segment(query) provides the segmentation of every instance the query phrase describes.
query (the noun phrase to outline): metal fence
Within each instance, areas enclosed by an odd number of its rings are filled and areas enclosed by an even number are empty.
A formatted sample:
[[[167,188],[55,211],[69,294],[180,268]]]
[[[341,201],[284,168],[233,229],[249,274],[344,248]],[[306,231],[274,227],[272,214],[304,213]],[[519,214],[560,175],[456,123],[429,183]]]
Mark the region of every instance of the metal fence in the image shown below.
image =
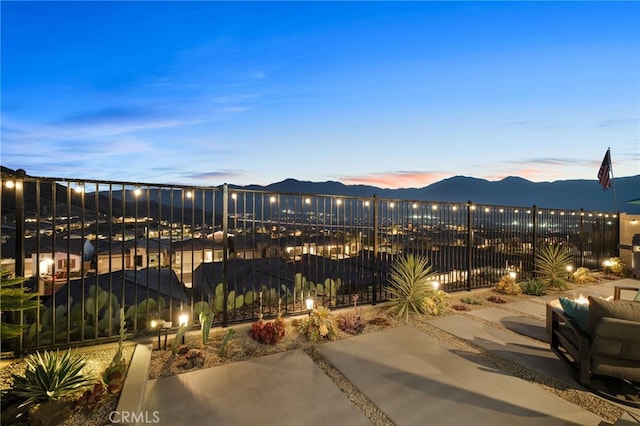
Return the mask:
[[[508,271],[516,272],[520,280],[534,277],[536,252],[545,244],[560,244],[571,253],[575,267],[599,268],[603,260],[618,254],[618,220],[615,214],[556,209],[408,200],[316,194],[278,193],[227,187],[199,187],[107,181],[29,177],[22,174],[2,176],[2,266],[26,278],[25,285],[37,294],[43,308],[22,313],[12,319],[3,314],[3,321],[18,321],[27,327],[21,340],[13,345],[17,351],[89,344],[118,338],[120,308],[124,308],[128,332],[137,335],[148,332],[149,320],[158,318],[177,324],[179,314],[185,312],[197,324],[199,311],[212,310],[215,314],[214,326],[254,320],[260,315],[305,313],[305,299],[311,297],[317,305],[333,307],[349,306],[357,293],[360,303],[374,304],[387,299],[385,288],[388,272],[396,258],[411,253],[429,258],[443,289],[451,292],[492,286]]]

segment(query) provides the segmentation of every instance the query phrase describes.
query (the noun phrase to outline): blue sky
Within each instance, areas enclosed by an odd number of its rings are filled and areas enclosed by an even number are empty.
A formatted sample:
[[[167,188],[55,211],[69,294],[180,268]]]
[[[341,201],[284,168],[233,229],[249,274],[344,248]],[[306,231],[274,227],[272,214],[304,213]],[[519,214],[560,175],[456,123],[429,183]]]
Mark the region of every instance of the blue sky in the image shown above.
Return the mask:
[[[26,170],[29,175],[141,182],[213,185],[269,184],[288,178],[311,181],[335,180],[348,184],[368,184],[386,188],[421,187],[457,174],[493,180],[516,175],[536,182],[570,179],[594,179],[607,147],[611,147],[614,177],[640,175],[640,2],[57,2],[1,2],[1,165]]]

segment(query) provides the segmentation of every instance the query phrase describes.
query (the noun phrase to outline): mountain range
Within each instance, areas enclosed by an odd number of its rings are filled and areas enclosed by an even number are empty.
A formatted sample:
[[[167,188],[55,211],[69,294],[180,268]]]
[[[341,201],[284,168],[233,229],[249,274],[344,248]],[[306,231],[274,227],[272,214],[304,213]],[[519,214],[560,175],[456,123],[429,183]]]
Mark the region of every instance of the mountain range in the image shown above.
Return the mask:
[[[618,211],[633,214],[640,214],[640,175],[615,178],[611,189],[603,190],[597,179],[585,180],[561,180],[550,182],[534,182],[518,177],[508,177],[498,181],[489,181],[484,179],[462,176],[456,176],[442,180],[421,188],[408,188],[392,189],[363,185],[346,185],[336,181],[314,182],[290,179],[264,186],[255,185],[241,186],[229,184],[230,188],[264,191],[278,193],[332,195],[367,197],[378,196],[386,199],[464,203],[470,201],[476,204],[523,207],[537,206],[543,208],[612,212]],[[36,203],[32,194],[26,191],[27,209]],[[13,202],[3,194],[2,206],[12,209]],[[1,166],[3,176],[15,174],[13,170]],[[59,187],[58,201],[66,199],[64,188]],[[170,197],[163,197],[162,203],[166,204]],[[121,198],[120,194],[114,193],[114,198]],[[87,202],[92,203],[92,197],[88,197]],[[51,195],[41,194],[47,199]],[[129,195],[127,201],[133,202]],[[204,207],[197,204],[197,208]]]
[[[597,179],[589,180],[562,180],[551,182],[534,182],[518,177],[508,177],[498,181],[490,181],[483,179],[461,176],[451,177],[421,188],[387,189],[363,185],[345,185],[336,181],[318,182],[300,181],[293,178],[265,186],[252,185],[238,188],[279,192],[322,194],[354,196],[372,196],[376,194],[382,198],[400,199],[421,201],[464,202],[471,201],[475,204],[481,204],[524,207],[534,205],[544,208],[548,208],[611,212],[619,211],[631,214],[640,214],[640,175],[616,178],[611,189],[603,190]],[[639,204],[628,203],[634,200]]]

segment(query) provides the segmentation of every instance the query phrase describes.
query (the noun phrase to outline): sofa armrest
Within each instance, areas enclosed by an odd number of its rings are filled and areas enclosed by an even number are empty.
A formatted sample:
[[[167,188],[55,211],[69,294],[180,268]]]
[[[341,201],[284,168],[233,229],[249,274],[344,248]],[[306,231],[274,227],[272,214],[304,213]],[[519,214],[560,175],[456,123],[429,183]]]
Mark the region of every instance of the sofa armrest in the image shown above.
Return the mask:
[[[634,292],[636,294],[640,291],[640,287],[622,286],[615,286],[614,289],[614,300],[623,300],[621,297],[623,291],[628,292]],[[625,300],[632,300],[633,298],[632,299],[623,299]]]
[[[547,328],[550,335],[550,348],[574,373],[582,384],[588,384],[590,380],[590,337],[573,319],[564,312],[561,308],[547,304]]]

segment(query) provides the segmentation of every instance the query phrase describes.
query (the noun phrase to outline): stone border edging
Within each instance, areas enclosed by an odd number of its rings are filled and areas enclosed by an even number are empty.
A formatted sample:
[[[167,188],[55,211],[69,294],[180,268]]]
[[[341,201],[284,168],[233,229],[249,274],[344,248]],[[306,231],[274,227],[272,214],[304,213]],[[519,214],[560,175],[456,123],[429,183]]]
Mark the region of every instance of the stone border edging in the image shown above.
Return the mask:
[[[119,399],[116,410],[120,413],[135,413],[135,416],[120,416],[124,418],[136,417],[142,411],[144,404],[151,360],[152,345],[148,344],[137,344],[133,354]],[[125,422],[119,424],[133,425],[133,423]]]

